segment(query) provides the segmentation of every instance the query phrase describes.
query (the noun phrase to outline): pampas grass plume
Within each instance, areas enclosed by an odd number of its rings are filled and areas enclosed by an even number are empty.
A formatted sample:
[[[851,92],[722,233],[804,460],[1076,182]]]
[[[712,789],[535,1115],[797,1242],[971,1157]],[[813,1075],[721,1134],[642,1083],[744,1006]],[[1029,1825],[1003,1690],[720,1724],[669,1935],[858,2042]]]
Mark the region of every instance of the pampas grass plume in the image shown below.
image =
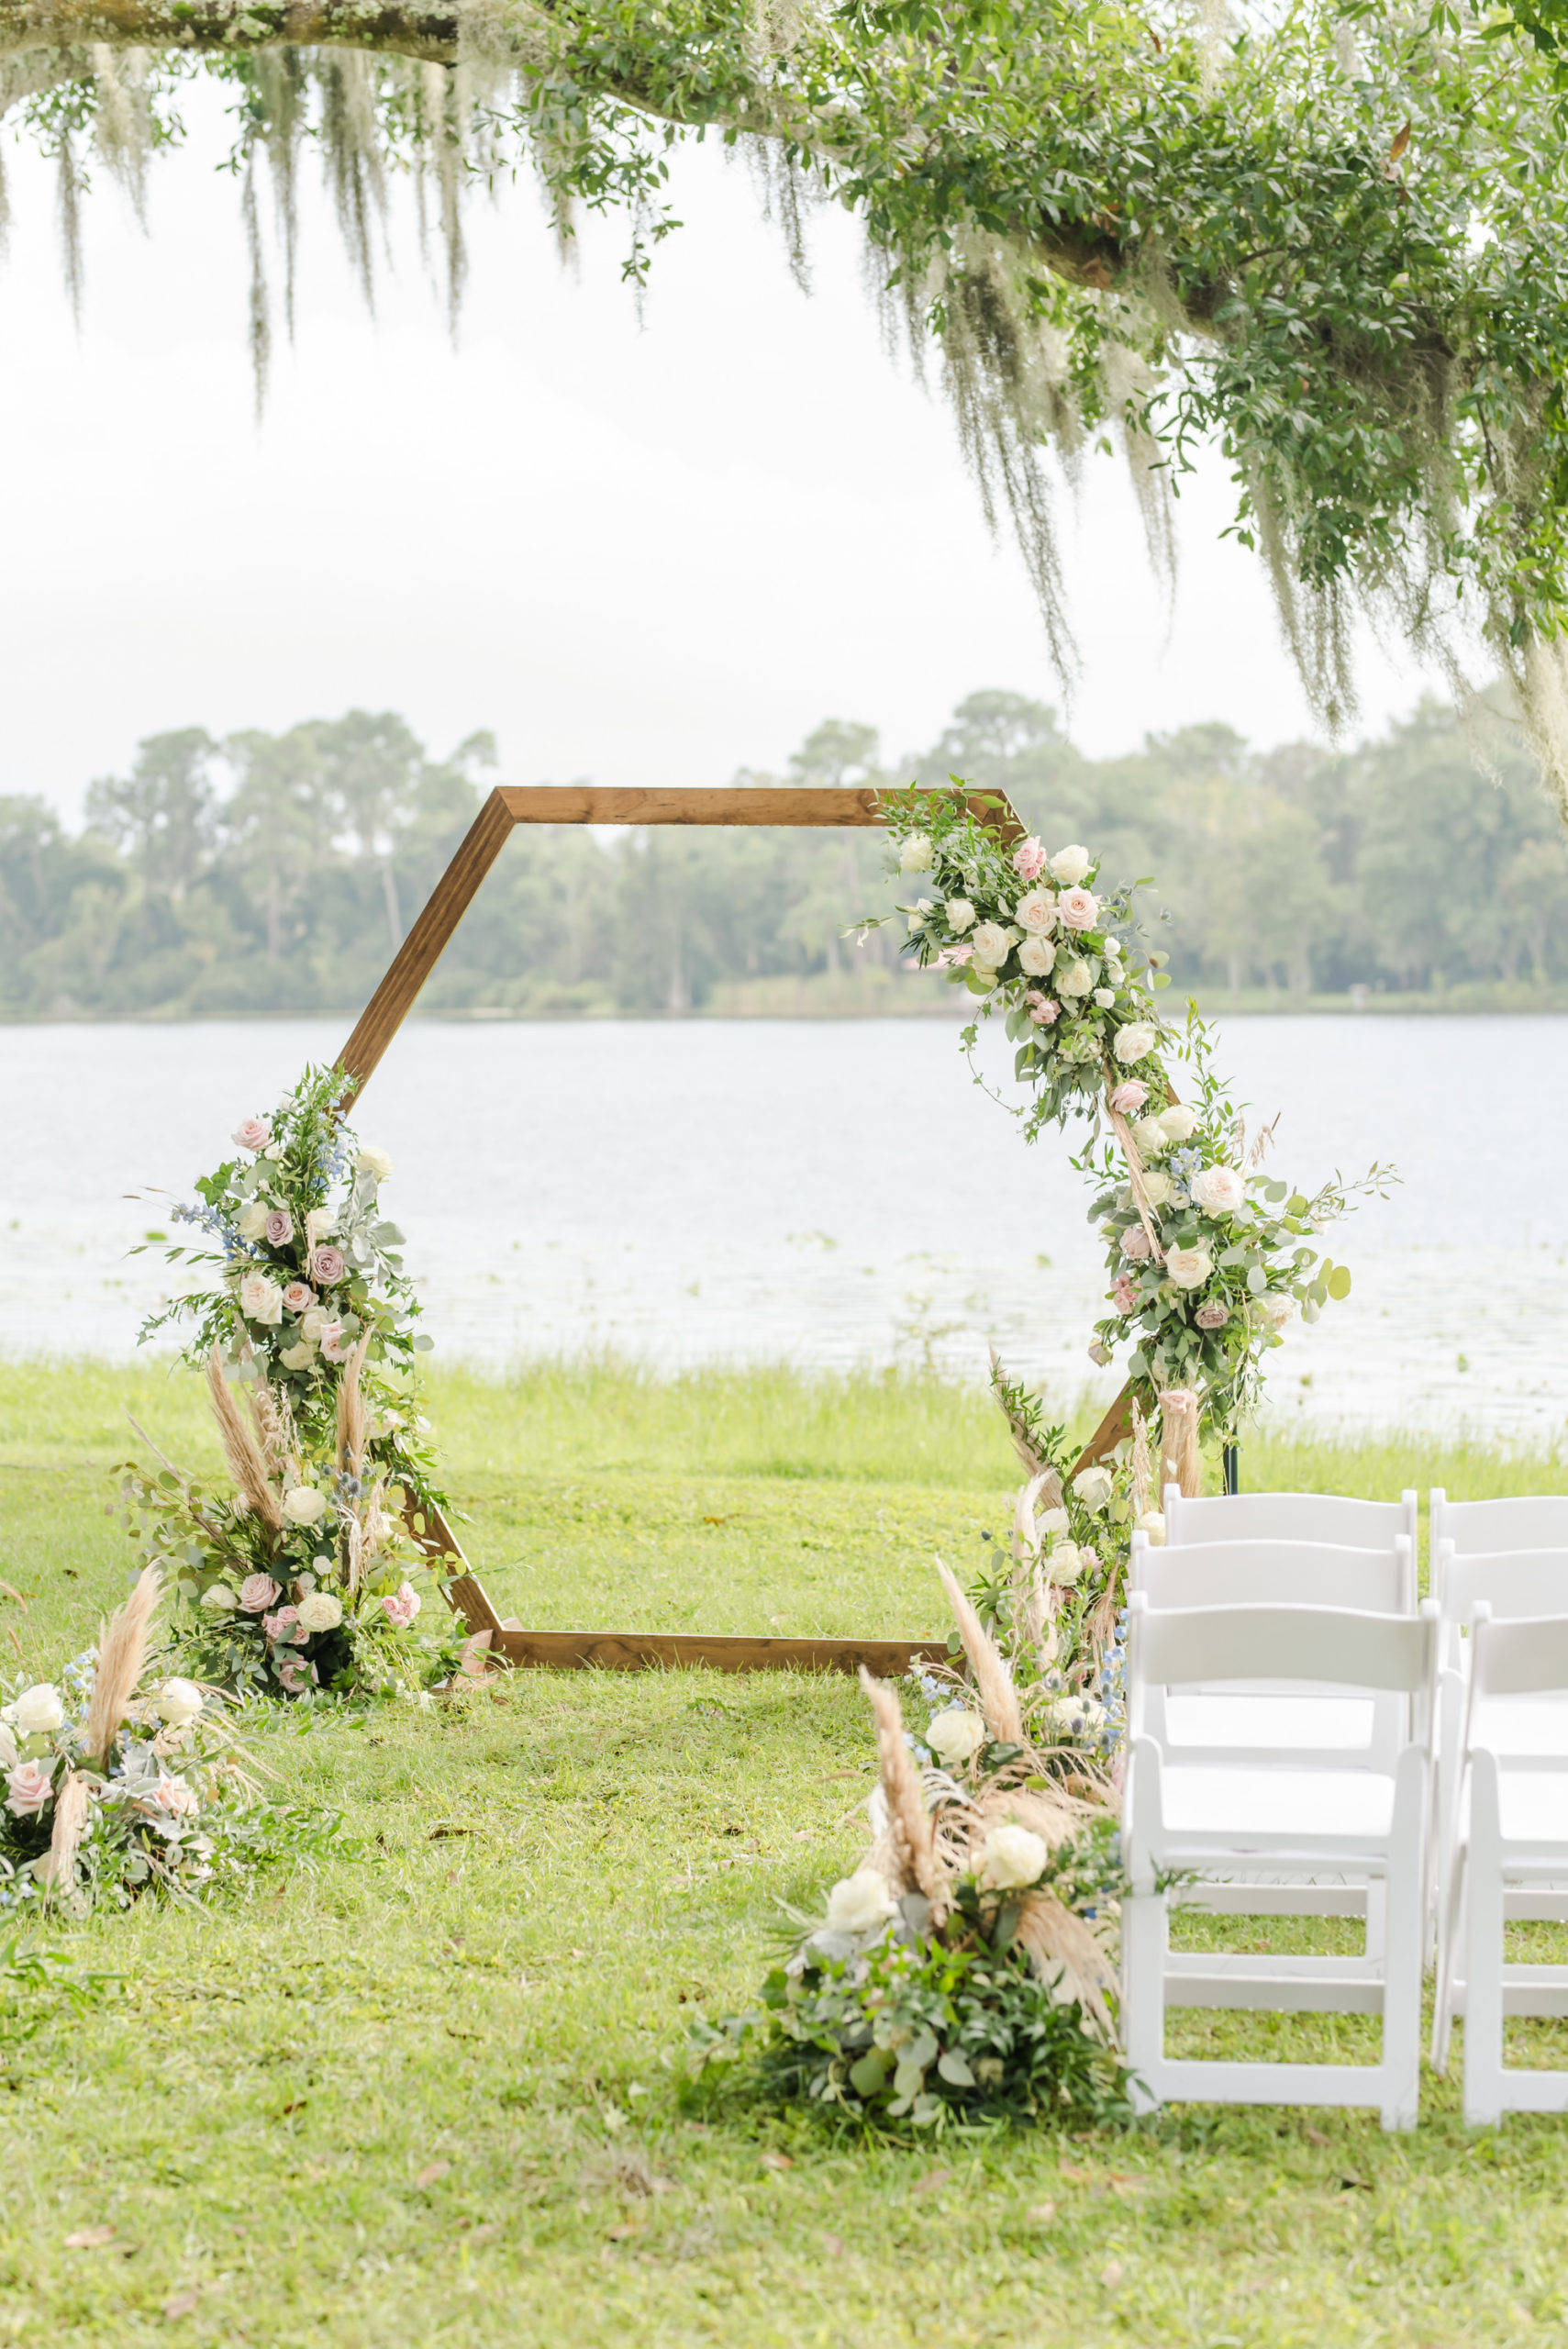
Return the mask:
[[[946,1564],[939,1558],[936,1565],[957,1622],[962,1641],[973,1670],[984,1717],[994,1740],[1022,1744],[1026,1739],[1017,1691],[1003,1658],[982,1624],[971,1602]]]
[[[860,1680],[872,1709],[876,1731],[883,1794],[886,1805],[891,1840],[918,1889],[935,1904],[939,1887],[934,1833],[918,1774],[906,1742],[902,1712],[895,1692],[861,1666]]]
[[[219,1347],[213,1345],[207,1363],[207,1386],[227,1463],[241,1497],[274,1535],[283,1530],[282,1500],[269,1480],[267,1464],[252,1428],[242,1414],[224,1375]]]
[[[126,1601],[100,1629],[94,1691],[83,1732],[82,1746],[90,1760],[101,1766],[106,1759],[113,1740],[131,1704],[145,1664],[150,1626],[162,1589],[158,1567],[150,1563],[143,1569]]]
[[[50,1849],[39,1875],[51,1893],[69,1891],[73,1885],[75,1858],[81,1843],[88,1812],[88,1785],[83,1776],[72,1772],[57,1798]]]

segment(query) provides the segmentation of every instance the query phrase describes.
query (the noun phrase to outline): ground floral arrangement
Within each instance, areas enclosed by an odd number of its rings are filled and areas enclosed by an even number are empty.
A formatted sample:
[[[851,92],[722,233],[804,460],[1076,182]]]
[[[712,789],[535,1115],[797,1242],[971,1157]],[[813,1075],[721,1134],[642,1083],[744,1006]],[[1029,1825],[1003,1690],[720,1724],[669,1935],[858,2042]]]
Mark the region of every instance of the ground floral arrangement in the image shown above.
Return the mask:
[[[19,1911],[47,1902],[78,1913],[99,1900],[124,1907],[148,1890],[188,1902],[239,1883],[270,1863],[306,1864],[335,1842],[337,1820],[267,1798],[256,1765],[235,1741],[224,1697],[183,1676],[152,1677],[148,1662],[150,1625],[161,1592],[158,1569],[148,1565],[92,1649],[67,1664],[55,1681],[17,1686],[0,1709],[0,1775],[6,1789],[0,1813],[0,1909]]]
[[[439,1506],[416,1364],[430,1341],[415,1328],[419,1306],[402,1267],[402,1234],[380,1212],[379,1187],[394,1170],[384,1154],[358,1142],[342,1118],[343,1073],[310,1068],[270,1118],[247,1120],[233,1137],[241,1153],[196,1184],[201,1206],[175,1210],[218,1242],[217,1250],[171,1249],[173,1263],[221,1268],[217,1286],[185,1296],[147,1323],[143,1337],[175,1321],[195,1322],[186,1356],[204,1369],[233,1489],[212,1492],[148,1442],[160,1465],[127,1463],[118,1473],[126,1525],[141,1555],[167,1573],[183,1606],[182,1628],[191,1670],[228,1689],[254,1697],[417,1694],[451,1675],[465,1647],[462,1624],[441,1605],[440,1560],[418,1542],[425,1510]]]

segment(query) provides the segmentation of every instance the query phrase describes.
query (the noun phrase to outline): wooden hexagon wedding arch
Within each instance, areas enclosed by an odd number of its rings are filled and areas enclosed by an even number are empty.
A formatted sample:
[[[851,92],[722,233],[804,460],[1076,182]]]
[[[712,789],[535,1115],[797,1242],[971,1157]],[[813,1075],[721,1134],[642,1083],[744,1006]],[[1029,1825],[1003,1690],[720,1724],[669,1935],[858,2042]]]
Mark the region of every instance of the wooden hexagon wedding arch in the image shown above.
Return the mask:
[[[395,958],[339,1058],[358,1098],[401,1026],[514,828],[519,824],[671,825],[882,829],[884,819],[878,794],[871,789],[794,786],[653,790],[573,785],[493,789]],[[703,1665],[737,1672],[762,1669],[868,1670],[883,1678],[903,1675],[917,1660],[945,1657],[946,1640],[846,1638],[531,1630],[498,1615],[449,1522],[433,1509],[410,1518],[415,1537],[430,1556],[456,1560],[461,1569],[450,1583],[450,1600],[496,1661],[515,1665],[626,1669]],[[1009,805],[992,795],[971,794],[965,805],[1006,841],[1023,838],[1025,829]],[[1107,1453],[1128,1431],[1126,1395],[1115,1402],[1075,1464],[1080,1468]]]

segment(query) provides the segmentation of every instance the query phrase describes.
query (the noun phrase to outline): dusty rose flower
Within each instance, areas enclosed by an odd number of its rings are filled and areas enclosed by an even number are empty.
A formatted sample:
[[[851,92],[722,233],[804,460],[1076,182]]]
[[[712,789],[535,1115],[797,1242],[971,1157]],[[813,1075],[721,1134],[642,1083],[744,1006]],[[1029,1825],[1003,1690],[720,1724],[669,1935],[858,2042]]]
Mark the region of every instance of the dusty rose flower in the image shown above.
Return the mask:
[[[1149,1087],[1141,1079],[1122,1080],[1108,1095],[1108,1106],[1115,1112],[1126,1116],[1141,1110],[1149,1098]]]
[[[335,1364],[347,1363],[351,1349],[339,1323],[335,1321],[328,1324],[322,1330],[320,1341],[320,1350],[325,1359]]]
[[[1112,1298],[1118,1313],[1125,1317],[1130,1315],[1136,1308],[1140,1292],[1129,1275],[1123,1274],[1118,1275],[1113,1286]]]
[[[1038,989],[1029,989],[1024,999],[1029,1007],[1029,1015],[1034,1025],[1051,1026],[1060,1015],[1061,1007],[1059,1003]]]
[[[1075,931],[1086,931],[1094,927],[1099,913],[1098,902],[1090,891],[1081,887],[1073,887],[1064,891],[1057,901],[1058,917],[1065,927]]]
[[[341,1251],[335,1246],[322,1245],[314,1250],[310,1268],[312,1275],[323,1287],[330,1287],[342,1280],[346,1268],[345,1259]]]
[[[306,1282],[297,1280],[287,1285],[283,1291],[283,1301],[287,1311],[301,1315],[317,1303],[315,1293]]]
[[[1123,1233],[1120,1243],[1121,1253],[1125,1259],[1134,1262],[1147,1261],[1151,1253],[1151,1243],[1148,1233],[1140,1224],[1131,1227]]]
[[[317,1677],[315,1666],[301,1659],[293,1659],[277,1664],[279,1677],[287,1694],[297,1694],[314,1683]]]
[[[1195,1318],[1197,1326],[1207,1330],[1224,1327],[1229,1319],[1229,1308],[1219,1300],[1212,1300],[1199,1307]]]
[[[395,1592],[383,1597],[381,1603],[389,1621],[397,1629],[408,1628],[420,1610],[421,1601],[418,1595],[406,1579]]]
[[[276,1208],[268,1214],[264,1227],[264,1235],[269,1244],[274,1247],[281,1247],[293,1238],[294,1229],[292,1218],[285,1209]]]
[[[1039,837],[1030,836],[1018,844],[1013,854],[1012,863],[1014,871],[1028,883],[1033,883],[1044,870],[1048,862],[1048,856]]]
[[[243,1122],[234,1131],[232,1140],[242,1147],[258,1153],[272,1141],[272,1130],[265,1120],[252,1119]]]
[[[52,1798],[52,1768],[36,1761],[27,1761],[18,1764],[8,1773],[6,1807],[17,1818],[37,1814]]]
[[[263,1572],[255,1572],[244,1578],[239,1588],[239,1606],[241,1610],[254,1614],[263,1613],[280,1596],[280,1585]]]
[[[290,1604],[272,1614],[263,1617],[262,1628],[265,1636],[270,1642],[276,1643],[294,1640],[303,1636],[298,1628],[298,1609]]]

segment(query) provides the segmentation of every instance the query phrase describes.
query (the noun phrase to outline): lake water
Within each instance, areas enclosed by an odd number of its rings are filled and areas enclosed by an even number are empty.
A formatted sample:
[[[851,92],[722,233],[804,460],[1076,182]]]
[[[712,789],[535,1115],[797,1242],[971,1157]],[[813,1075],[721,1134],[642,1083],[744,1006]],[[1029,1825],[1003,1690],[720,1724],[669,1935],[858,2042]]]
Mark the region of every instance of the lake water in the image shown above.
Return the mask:
[[[973,1085],[946,1021],[479,1024],[419,1020],[404,1030],[368,1087],[355,1123],[397,1160],[385,1201],[402,1225],[440,1354],[499,1364],[532,1354],[607,1348],[664,1367],[732,1357],[787,1358],[807,1366],[926,1360],[980,1377],[987,1344],[1064,1397],[1116,1387],[1084,1353],[1105,1284],[1082,1186],[1055,1132],[1026,1149],[1011,1119]],[[1327,1422],[1472,1427],[1503,1438],[1555,1438],[1568,1412],[1568,1286],[1562,1202],[1568,1143],[1565,1019],[1392,1019],[1240,1018],[1221,1030],[1219,1060],[1264,1119],[1282,1110],[1273,1165],[1303,1187],[1392,1160],[1405,1182],[1327,1235],[1355,1277],[1352,1297],[1271,1357],[1271,1408]],[[328,1059],[344,1041],[344,1023],[282,1019],[235,1025],[0,1027],[0,1343],[9,1354],[131,1353],[139,1319],[170,1287],[161,1255],[126,1253],[220,1157],[239,1119],[267,1108],[307,1058]],[[997,1039],[984,1066],[1003,1085],[1008,1053]]]

